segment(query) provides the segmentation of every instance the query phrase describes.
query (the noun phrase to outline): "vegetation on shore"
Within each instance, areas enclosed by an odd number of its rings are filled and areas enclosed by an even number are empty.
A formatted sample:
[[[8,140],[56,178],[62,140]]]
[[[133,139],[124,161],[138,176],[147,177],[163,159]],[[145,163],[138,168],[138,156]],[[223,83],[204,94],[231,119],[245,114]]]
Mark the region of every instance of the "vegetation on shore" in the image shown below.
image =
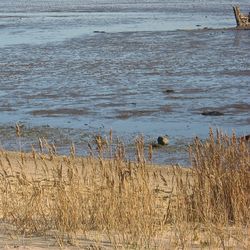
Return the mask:
[[[73,144],[69,156],[61,156],[57,155],[55,146],[49,144],[46,140],[39,139],[40,151],[32,150],[31,154],[23,153],[20,146],[20,152],[14,154],[2,149],[0,153],[0,211],[1,221],[12,233],[27,236],[37,235],[54,237],[59,246],[74,245],[87,249],[100,247],[104,248],[145,249],[201,248],[244,249],[249,249],[250,173],[249,145],[246,140],[236,138],[235,134],[229,136],[217,131],[215,135],[211,129],[209,138],[203,142],[197,137],[190,147],[191,168],[183,168],[176,166],[163,167],[155,166],[150,163],[152,156],[152,147],[145,149],[143,138],[139,136],[135,141],[136,146],[135,161],[131,161],[126,158],[126,150],[122,142],[114,141],[111,133],[107,138],[95,137],[95,145],[89,145],[90,155],[84,158],[76,157]],[[21,142],[21,131],[17,125],[16,132]]]

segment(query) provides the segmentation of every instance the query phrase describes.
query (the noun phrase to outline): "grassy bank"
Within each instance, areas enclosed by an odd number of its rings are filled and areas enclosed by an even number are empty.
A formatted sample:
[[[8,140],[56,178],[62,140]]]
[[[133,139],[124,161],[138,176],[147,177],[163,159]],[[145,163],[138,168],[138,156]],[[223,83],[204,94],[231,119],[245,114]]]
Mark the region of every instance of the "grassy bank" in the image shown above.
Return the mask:
[[[25,244],[35,247],[41,245],[42,239],[46,239],[47,247],[58,246],[71,248],[102,249],[153,249],[196,248],[249,249],[249,243],[250,168],[249,153],[249,146],[247,141],[237,139],[235,135],[228,136],[218,132],[215,136],[211,130],[209,138],[203,142],[196,138],[190,148],[191,168],[183,168],[176,166],[155,166],[150,163],[153,148],[145,149],[142,137],[136,139],[135,161],[126,160],[126,151],[122,143],[118,143],[113,147],[112,133],[105,139],[96,136],[94,145],[89,145],[90,155],[84,158],[76,157],[74,146],[71,147],[71,152],[69,156],[63,156],[57,155],[55,145],[50,145],[44,140],[39,140],[40,149],[29,153],[1,151],[0,156],[0,195],[1,235],[6,245]],[[21,131],[17,128],[17,136],[20,137]],[[105,158],[108,154],[109,159]]]

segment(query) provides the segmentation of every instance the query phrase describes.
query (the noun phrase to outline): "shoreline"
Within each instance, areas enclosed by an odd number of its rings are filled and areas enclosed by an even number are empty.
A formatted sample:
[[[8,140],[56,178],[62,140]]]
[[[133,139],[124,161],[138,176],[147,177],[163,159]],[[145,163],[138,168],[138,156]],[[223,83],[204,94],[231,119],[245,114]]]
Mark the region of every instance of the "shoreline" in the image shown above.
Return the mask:
[[[95,144],[95,137],[100,136],[106,140],[109,136],[111,130],[101,129],[103,130],[93,129],[80,129],[66,128],[52,127],[47,125],[41,126],[30,126],[21,123],[19,126],[21,132],[20,137],[17,137],[14,123],[12,126],[0,126],[0,139],[1,147],[7,150],[14,151],[20,151],[20,147],[24,152],[28,152],[32,150],[32,147],[39,151],[39,138],[44,139],[49,143],[54,144],[57,150],[58,154],[69,155],[71,145],[74,144],[76,151],[76,155],[80,157],[85,157],[89,155],[90,151],[88,145],[92,145]],[[185,166],[189,166],[188,148],[193,139],[184,137],[170,135],[170,143],[165,146],[153,148],[153,160],[154,164],[167,165],[179,164]],[[118,141],[122,141],[125,146],[128,160],[134,160],[135,142],[137,137],[143,136],[145,144],[145,150],[147,151],[150,146],[157,144],[157,134],[155,135],[128,134],[120,135],[116,132],[112,131],[113,137],[112,147],[115,148]]]

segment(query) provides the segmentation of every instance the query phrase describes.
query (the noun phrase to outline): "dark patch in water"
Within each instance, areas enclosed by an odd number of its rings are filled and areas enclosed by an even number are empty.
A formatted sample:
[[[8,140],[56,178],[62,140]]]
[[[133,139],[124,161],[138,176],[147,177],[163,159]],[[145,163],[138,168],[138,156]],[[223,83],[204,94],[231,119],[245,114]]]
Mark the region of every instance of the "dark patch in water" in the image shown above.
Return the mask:
[[[25,98],[28,99],[32,100],[35,99],[56,99],[61,97],[55,94],[43,93],[38,93],[40,94],[30,95],[26,95]]]
[[[189,94],[202,93],[206,92],[206,90],[202,88],[186,88],[184,89],[180,89],[182,90],[178,91],[178,93],[183,94]]]
[[[75,115],[77,116],[86,115],[90,114],[89,110],[85,109],[81,109],[59,108],[61,109],[45,110],[35,110],[31,112],[32,115],[37,116],[53,116],[70,115]]]
[[[166,113],[172,112],[173,110],[172,106],[168,105],[164,105],[160,107],[159,110]]]
[[[189,95],[175,94],[176,95],[171,95],[167,97],[167,99],[172,100],[183,100],[181,101],[188,100],[197,100],[197,97],[196,95]],[[204,99],[208,99],[208,97],[204,95],[205,96],[199,96],[199,98],[198,96],[199,100]]]
[[[234,104],[230,104],[220,107],[222,110],[228,110],[228,111],[233,113],[244,112],[250,112],[250,104],[246,103],[236,103]]]
[[[107,103],[99,103],[95,105],[95,107],[100,108],[105,108],[120,107],[124,107],[124,103],[117,103],[113,102],[109,102]]]
[[[236,76],[234,77],[248,76],[249,78],[250,74],[250,70],[242,70],[234,71],[236,70],[231,70],[230,71],[226,71],[222,72],[223,75]]]
[[[104,31],[93,31],[93,33],[98,33],[96,34],[101,33],[102,34],[103,33],[107,33]]]
[[[0,107],[0,111],[7,112],[13,112],[17,110],[18,109],[15,109],[11,107]]]
[[[165,94],[169,94],[174,93],[176,92],[172,89],[167,89],[162,92]]]
[[[118,119],[128,119],[132,117],[138,117],[149,116],[153,114],[154,113],[158,112],[158,110],[126,110],[124,111],[118,111],[118,115],[115,117]]]
[[[205,116],[222,116],[225,114],[223,113],[222,112],[213,110],[214,111],[203,111],[201,114]]]
[[[1,107],[0,105],[0,111],[4,111],[2,112],[6,111],[4,112],[10,112],[18,110],[17,109],[13,107],[8,103],[5,104],[4,103]]]

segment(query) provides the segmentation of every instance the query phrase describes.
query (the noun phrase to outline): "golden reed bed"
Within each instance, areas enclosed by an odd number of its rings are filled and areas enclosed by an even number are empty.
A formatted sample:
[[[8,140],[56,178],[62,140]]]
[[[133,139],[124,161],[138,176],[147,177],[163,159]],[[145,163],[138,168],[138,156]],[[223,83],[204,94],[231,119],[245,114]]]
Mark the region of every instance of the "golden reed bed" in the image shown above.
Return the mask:
[[[235,135],[227,136],[217,131],[216,136],[211,129],[208,139],[203,142],[196,138],[190,148],[191,168],[183,168],[176,166],[156,166],[146,163],[143,138],[137,138],[136,143],[136,160],[133,162],[126,160],[124,147],[122,143],[117,143],[116,148],[111,147],[113,139],[111,133],[104,144],[99,137],[91,148],[97,148],[98,154],[83,158],[75,156],[73,145],[69,156],[63,156],[57,155],[54,145],[49,145],[46,141],[40,140],[40,149],[38,153],[33,149],[31,153],[0,151],[0,158],[0,248],[13,249],[56,249],[60,248],[71,249],[250,249],[249,236],[250,175],[249,145],[246,140],[238,140]],[[103,159],[107,152],[111,159]],[[21,136],[17,128],[17,137]]]

